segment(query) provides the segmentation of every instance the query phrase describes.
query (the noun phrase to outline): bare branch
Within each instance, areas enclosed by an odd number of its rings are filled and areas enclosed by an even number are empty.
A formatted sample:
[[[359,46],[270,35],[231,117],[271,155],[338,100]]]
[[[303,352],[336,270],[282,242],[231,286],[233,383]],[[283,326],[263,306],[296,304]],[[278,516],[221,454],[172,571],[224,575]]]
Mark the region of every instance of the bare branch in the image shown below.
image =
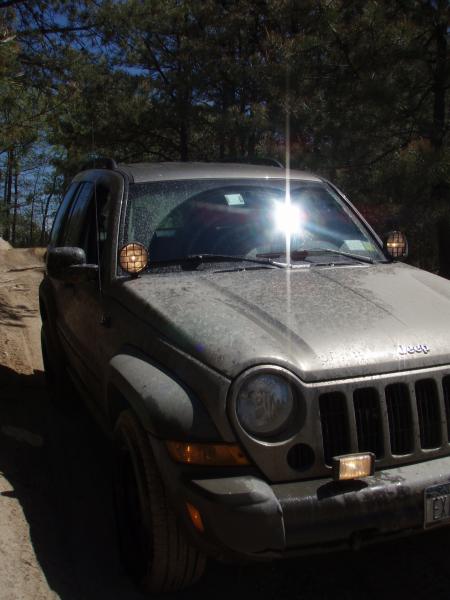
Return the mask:
[[[7,8],[16,5],[25,3],[26,0],[6,0],[1,2],[0,3],[0,9]]]
[[[23,30],[18,32],[18,37],[30,36],[35,35],[45,35],[61,33],[65,33],[81,31],[87,31],[92,29],[92,25],[90,24],[85,26],[71,27],[54,27],[46,28],[38,26],[36,29]]]

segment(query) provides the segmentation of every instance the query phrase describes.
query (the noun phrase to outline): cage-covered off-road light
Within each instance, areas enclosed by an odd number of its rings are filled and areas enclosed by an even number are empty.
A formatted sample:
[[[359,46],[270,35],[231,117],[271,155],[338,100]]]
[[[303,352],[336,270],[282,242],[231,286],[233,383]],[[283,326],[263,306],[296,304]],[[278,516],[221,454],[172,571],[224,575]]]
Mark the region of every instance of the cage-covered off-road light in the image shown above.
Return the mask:
[[[236,409],[238,419],[242,427],[249,433],[257,437],[268,437],[278,434],[286,428],[292,416],[294,409],[294,395],[290,383],[283,378],[273,374],[263,373],[249,378],[242,386],[237,396]]]
[[[408,252],[408,245],[406,237],[402,232],[398,231],[392,231],[387,235],[385,243],[385,248],[392,258],[402,258],[407,256]]]
[[[356,479],[373,475],[374,471],[375,457],[373,453],[367,452],[368,453],[351,454],[333,457],[333,480],[349,480]]]
[[[119,254],[119,263],[121,268],[128,273],[132,275],[137,275],[145,269],[148,263],[148,252],[144,245],[137,242],[129,243],[122,247]]]

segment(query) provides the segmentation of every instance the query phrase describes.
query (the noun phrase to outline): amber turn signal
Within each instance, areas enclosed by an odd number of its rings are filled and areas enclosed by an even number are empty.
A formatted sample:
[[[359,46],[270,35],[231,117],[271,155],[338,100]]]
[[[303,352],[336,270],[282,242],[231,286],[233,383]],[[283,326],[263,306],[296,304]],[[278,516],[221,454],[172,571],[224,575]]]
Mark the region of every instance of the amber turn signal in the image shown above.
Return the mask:
[[[249,465],[250,463],[238,445],[230,444],[211,444],[168,441],[166,443],[170,456],[174,461],[185,464],[212,466],[236,466]]]
[[[367,452],[369,453],[353,454],[333,457],[333,480],[351,480],[373,475],[374,469],[375,457],[373,453]]]
[[[135,242],[127,244],[121,248],[119,255],[119,263],[121,268],[132,275],[136,275],[145,269],[148,263],[148,252],[144,245]]]
[[[200,513],[196,507],[189,503],[186,503],[186,507],[190,518],[195,528],[199,531],[203,533],[204,531],[204,527],[202,519]]]

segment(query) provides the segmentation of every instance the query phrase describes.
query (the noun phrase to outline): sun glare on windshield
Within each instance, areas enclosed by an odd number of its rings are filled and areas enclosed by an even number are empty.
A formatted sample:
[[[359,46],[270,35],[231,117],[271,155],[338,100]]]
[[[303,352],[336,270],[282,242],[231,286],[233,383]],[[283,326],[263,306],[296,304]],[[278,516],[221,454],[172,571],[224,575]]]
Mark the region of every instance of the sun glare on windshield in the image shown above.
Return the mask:
[[[286,236],[301,233],[302,230],[303,218],[300,208],[296,205],[289,202],[285,202],[275,201],[275,223],[277,230],[283,232]]]

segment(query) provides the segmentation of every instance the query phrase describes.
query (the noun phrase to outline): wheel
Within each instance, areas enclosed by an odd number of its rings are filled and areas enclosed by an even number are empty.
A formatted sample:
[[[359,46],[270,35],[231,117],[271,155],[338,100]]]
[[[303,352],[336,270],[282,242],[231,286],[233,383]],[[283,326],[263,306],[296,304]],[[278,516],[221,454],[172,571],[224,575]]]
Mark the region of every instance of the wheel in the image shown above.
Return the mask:
[[[158,472],[147,435],[132,412],[127,410],[121,413],[116,425],[114,435],[116,455],[116,462],[114,470],[114,489],[115,507],[120,556],[126,571],[141,588],[150,593],[173,592],[188,586],[200,578],[204,570],[206,561],[204,556],[188,542],[174,512],[168,502],[164,484]]]

